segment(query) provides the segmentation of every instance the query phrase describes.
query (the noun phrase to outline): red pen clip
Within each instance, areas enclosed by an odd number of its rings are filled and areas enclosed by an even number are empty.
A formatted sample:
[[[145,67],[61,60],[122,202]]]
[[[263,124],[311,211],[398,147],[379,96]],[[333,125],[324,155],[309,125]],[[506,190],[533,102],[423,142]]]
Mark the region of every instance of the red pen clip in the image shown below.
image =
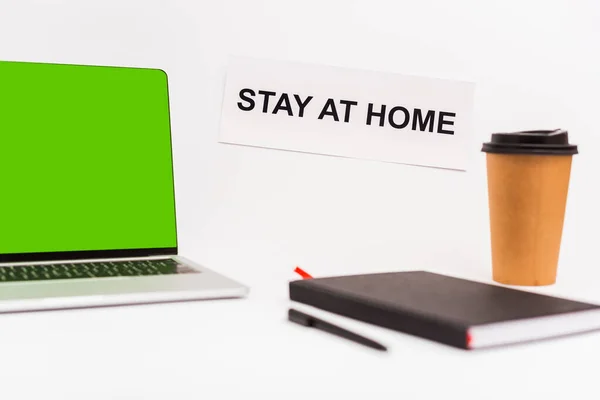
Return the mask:
[[[296,267],[294,271],[295,272],[300,275],[303,279],[309,279],[314,278],[309,274],[305,272],[305,271],[298,267]]]

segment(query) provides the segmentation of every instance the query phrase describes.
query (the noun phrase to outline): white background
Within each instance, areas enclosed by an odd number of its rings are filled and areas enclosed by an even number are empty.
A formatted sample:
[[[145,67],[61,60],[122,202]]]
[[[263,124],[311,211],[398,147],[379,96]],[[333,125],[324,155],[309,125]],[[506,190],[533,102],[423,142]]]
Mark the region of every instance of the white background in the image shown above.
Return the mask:
[[[239,302],[221,302],[7,316],[0,319],[1,398],[168,398],[220,398],[204,390],[253,397],[275,392],[278,398],[322,398],[315,393],[351,393],[352,397],[433,398],[455,393],[465,398],[490,398],[541,393],[565,396],[579,388],[595,398],[600,339],[597,335],[469,355],[416,339],[393,334],[393,353],[386,356],[285,324],[286,285],[296,264],[317,275],[409,269],[434,269],[486,281],[491,273],[484,157],[478,144],[473,145],[468,173],[218,144],[217,140],[226,64],[229,54],[297,61],[473,81],[477,83],[474,129],[482,143],[494,131],[565,127],[581,150],[574,163],[561,258],[559,284],[543,291],[600,300],[597,247],[598,205],[600,70],[600,4],[596,1],[363,0],[248,1],[0,0],[0,59],[159,67],[169,72],[170,80],[181,253],[253,286],[250,300]]]

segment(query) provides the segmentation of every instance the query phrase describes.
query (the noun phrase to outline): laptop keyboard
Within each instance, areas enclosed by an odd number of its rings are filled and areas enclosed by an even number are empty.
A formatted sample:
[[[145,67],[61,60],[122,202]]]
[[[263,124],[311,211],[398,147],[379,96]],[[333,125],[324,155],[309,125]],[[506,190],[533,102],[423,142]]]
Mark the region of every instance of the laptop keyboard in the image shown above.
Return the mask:
[[[105,262],[71,263],[32,265],[4,266],[0,267],[0,282],[29,281],[64,279],[91,278],[112,277],[125,277],[174,274],[178,273],[178,263],[172,259],[160,259],[158,260],[138,260]]]

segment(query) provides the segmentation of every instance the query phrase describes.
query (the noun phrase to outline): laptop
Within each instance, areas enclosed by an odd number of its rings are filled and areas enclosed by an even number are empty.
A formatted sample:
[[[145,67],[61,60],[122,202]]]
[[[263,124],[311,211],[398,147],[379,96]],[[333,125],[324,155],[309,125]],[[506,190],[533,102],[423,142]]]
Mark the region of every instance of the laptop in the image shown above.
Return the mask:
[[[174,174],[170,122],[168,80],[166,73],[160,69],[5,61],[0,61],[0,312],[14,312],[208,299],[245,297],[249,292],[246,286],[180,255],[178,251]]]

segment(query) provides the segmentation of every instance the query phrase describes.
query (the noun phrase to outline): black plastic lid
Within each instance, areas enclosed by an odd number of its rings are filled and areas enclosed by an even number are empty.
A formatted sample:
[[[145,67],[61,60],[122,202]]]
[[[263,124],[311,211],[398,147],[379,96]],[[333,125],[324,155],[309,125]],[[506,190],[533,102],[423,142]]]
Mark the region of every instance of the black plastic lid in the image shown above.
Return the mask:
[[[578,150],[577,145],[569,144],[568,133],[566,130],[558,129],[556,130],[547,130],[525,131],[506,133],[496,133],[492,134],[491,141],[483,144],[482,151],[488,153],[514,154],[567,155],[571,155],[578,154]]]

